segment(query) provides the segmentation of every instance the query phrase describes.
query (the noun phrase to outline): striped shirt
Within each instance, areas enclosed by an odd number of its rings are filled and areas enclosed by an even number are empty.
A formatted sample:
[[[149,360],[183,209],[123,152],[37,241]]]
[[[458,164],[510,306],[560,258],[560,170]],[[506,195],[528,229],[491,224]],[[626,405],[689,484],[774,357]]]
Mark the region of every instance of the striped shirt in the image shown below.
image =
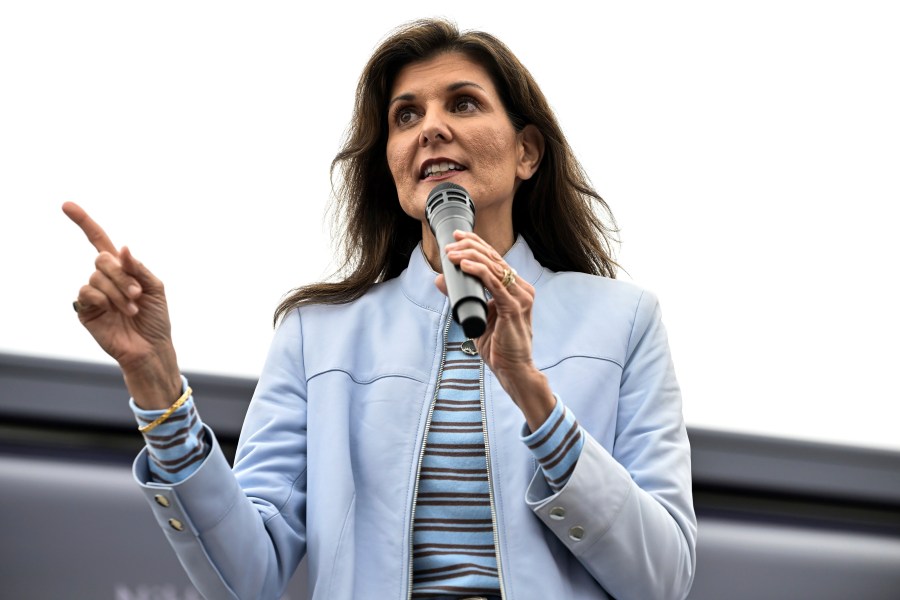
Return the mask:
[[[522,440],[536,457],[548,484],[555,493],[562,489],[574,470],[584,444],[584,435],[573,414],[557,399],[555,407],[543,424],[533,433],[528,433],[527,426],[523,428]]]
[[[452,322],[450,328],[445,351],[443,372],[434,402],[419,478],[419,489],[415,507],[413,544],[413,598],[427,598],[437,595],[458,595],[499,594],[499,583],[492,520],[482,419],[481,388],[482,362],[479,357],[465,354],[460,347],[466,339],[459,324]]]
[[[413,598],[428,598],[438,595],[499,595],[500,589],[487,468],[481,393],[483,363],[480,358],[463,353],[462,344],[466,339],[460,326],[453,321],[449,330],[443,371],[436,395],[419,478],[419,489],[414,516],[413,577]],[[573,416],[558,399],[555,408],[544,424],[533,433],[524,430],[522,439],[535,455],[551,488],[556,491],[562,488],[574,469],[583,444],[583,435]]]
[[[203,428],[191,397],[163,423],[143,435],[148,451],[150,472],[155,480],[162,483],[173,484],[184,480],[197,470],[208,453],[209,447],[203,434]],[[139,426],[149,424],[165,412],[165,410],[144,410],[138,407],[131,398],[130,404]],[[182,392],[187,390],[187,380],[182,376]]]

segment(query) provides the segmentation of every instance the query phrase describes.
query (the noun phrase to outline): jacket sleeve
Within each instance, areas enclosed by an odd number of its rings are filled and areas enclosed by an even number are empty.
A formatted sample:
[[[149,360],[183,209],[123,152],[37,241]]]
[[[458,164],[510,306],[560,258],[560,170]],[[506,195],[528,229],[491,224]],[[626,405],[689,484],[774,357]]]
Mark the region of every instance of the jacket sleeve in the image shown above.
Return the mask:
[[[539,469],[526,492],[526,503],[612,596],[621,599],[680,599],[686,597],[693,581],[695,562],[696,522],[692,501],[690,451],[681,408],[681,398],[656,297],[645,292],[638,302],[620,384],[614,447],[610,453],[585,431],[586,441],[571,478],[557,494],[552,492]]]
[[[156,519],[195,586],[207,598],[276,598],[280,596],[306,550],[305,510],[306,506],[306,380],[302,358],[300,314],[295,310],[284,319],[277,331],[244,423],[234,469],[230,468],[212,432],[205,429],[212,448],[200,468],[182,482],[170,485],[153,482],[148,471],[146,447],[135,461],[134,474],[150,504]]]

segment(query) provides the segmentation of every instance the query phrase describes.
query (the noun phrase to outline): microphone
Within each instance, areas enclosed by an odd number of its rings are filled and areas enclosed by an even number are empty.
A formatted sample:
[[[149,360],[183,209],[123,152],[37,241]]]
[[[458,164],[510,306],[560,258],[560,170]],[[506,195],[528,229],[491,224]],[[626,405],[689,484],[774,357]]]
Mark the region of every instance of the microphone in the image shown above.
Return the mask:
[[[446,182],[436,185],[428,196],[426,207],[426,219],[436,239],[441,252],[441,261],[453,317],[462,327],[466,336],[470,338],[480,337],[486,329],[487,307],[483,285],[478,278],[464,272],[450,261],[444,249],[447,245],[456,241],[453,235],[454,230],[473,231],[475,216],[474,205],[465,188],[453,183]]]

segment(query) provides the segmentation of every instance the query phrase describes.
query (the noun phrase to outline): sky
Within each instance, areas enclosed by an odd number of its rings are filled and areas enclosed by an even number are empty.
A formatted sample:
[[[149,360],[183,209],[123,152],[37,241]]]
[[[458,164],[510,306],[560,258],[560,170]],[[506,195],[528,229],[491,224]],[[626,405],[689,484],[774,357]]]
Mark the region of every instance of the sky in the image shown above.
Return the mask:
[[[186,371],[256,377],[268,348],[274,309],[286,291],[332,274],[329,167],[349,120],[356,81],[371,51],[394,27],[415,17],[446,16],[465,29],[484,29],[503,39],[537,78],[594,185],[611,207],[620,227],[622,275],[660,296],[689,426],[899,450],[900,394],[896,385],[900,359],[897,278],[900,141],[900,17],[892,2],[570,2],[467,5],[435,14],[401,2],[304,4],[283,2],[33,2],[0,4],[0,266],[4,288],[0,321],[0,352],[111,363],[78,323],[70,304],[93,270],[94,250],[59,208],[64,201],[77,201],[105,228],[116,245],[126,245],[166,283],[180,365]]]

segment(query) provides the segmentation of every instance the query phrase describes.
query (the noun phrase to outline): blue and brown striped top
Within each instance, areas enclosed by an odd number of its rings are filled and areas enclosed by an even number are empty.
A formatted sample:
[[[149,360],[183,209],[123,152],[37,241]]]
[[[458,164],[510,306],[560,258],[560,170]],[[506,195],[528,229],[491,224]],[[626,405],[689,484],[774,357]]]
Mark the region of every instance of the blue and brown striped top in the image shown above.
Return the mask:
[[[462,346],[466,339],[459,325],[454,322],[449,329],[443,371],[436,395],[419,478],[419,487],[414,518],[413,555],[413,598],[428,598],[440,595],[499,595],[500,587],[487,466],[481,392],[483,363],[479,357],[463,353]],[[573,471],[583,444],[583,435],[573,416],[557,401],[553,413],[538,430],[522,438],[537,458],[551,487],[556,491],[561,488]]]
[[[454,322],[450,327],[445,353],[443,371],[435,399],[421,467],[414,519],[413,554],[413,598],[426,598],[438,595],[458,594],[462,595],[499,594],[499,581],[494,541],[481,406],[481,376],[482,362],[479,357],[463,353],[461,346],[466,339],[460,326]]]
[[[172,484],[182,481],[196,471],[210,450],[203,434],[203,427],[195,408],[192,396],[187,401],[166,420],[149,432],[143,434],[149,457],[149,469],[155,480],[162,483]],[[163,410],[142,410],[131,399],[130,404],[139,426],[149,424],[166,411]],[[187,389],[187,380],[182,375],[182,393]]]

